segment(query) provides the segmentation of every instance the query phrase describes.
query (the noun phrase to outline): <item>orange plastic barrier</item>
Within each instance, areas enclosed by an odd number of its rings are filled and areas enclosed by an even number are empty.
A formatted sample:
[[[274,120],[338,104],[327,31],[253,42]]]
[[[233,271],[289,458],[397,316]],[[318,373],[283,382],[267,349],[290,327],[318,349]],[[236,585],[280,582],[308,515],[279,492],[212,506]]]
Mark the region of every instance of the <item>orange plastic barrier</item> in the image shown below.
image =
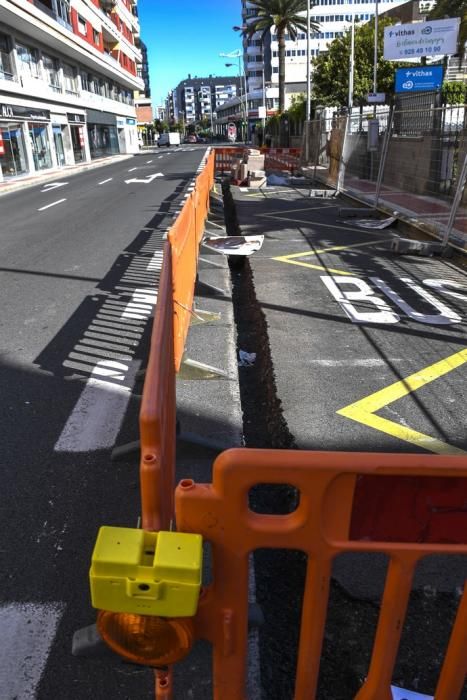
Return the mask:
[[[215,171],[223,174],[225,172],[230,170],[234,161],[235,160],[243,157],[246,148],[242,146],[240,147],[215,147]]]
[[[277,548],[301,550],[309,556],[302,611],[299,652],[295,688],[295,700],[311,700],[315,697],[328,601],[332,559],[341,552],[383,552],[390,558],[371,661],[366,680],[356,696],[356,700],[392,700],[390,686],[416,565],[425,556],[433,554],[467,554],[467,512],[464,516],[463,545],[360,541],[349,538],[355,487],[359,475],[371,475],[381,479],[400,477],[467,479],[467,458],[460,456],[306,452],[274,450],[234,449],[220,454],[214,465],[212,484],[196,484],[189,480],[182,481],[176,491],[176,514],[178,530],[199,533],[212,544],[213,560],[212,584],[202,597],[195,623],[197,637],[209,640],[213,646],[213,690],[215,700],[244,700],[246,696],[246,676],[248,609],[248,555],[258,548]],[[435,694],[436,700],[457,700],[461,694],[467,669],[467,589],[465,589],[457,614]],[[295,486],[300,495],[299,506],[292,514],[278,516],[258,514],[248,510],[249,489],[260,483],[285,483]]]
[[[174,511],[176,416],[175,374],[179,370],[190,323],[197,269],[199,247],[209,209],[209,196],[214,180],[214,153],[211,152],[202,173],[196,178],[194,190],[188,197],[168,236],[169,242],[164,246],[163,263],[140,413],[140,441],[141,445],[140,474],[142,506],[142,528],[148,530],[170,529]]]
[[[166,243],[163,250],[164,259],[158,293],[158,297],[152,333],[150,350],[145,379],[139,420],[141,449],[140,466],[140,482],[142,506],[142,529],[154,531],[170,529],[170,524],[173,518],[173,497],[175,473],[175,447],[176,413],[174,345],[173,327],[172,268],[171,251],[170,244]]]
[[[214,153],[211,152],[202,173],[196,178],[194,190],[187,198],[176,220],[169,231],[168,236],[172,249],[172,265],[174,312],[174,356],[176,373],[179,371],[185,347],[186,340],[191,319],[200,243],[203,235],[204,227],[209,210],[209,196],[214,180]]]
[[[294,172],[300,166],[301,149],[297,148],[261,148],[261,152],[265,154],[265,170],[272,170],[276,169],[280,170],[287,170],[290,172]]]

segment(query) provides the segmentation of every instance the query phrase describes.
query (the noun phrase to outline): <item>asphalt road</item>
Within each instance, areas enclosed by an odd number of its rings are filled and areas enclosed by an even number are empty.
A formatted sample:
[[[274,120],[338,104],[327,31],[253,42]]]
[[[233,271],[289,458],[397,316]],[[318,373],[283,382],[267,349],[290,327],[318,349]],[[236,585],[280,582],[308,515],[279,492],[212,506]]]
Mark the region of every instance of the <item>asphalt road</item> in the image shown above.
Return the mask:
[[[110,463],[109,451],[117,441],[136,439],[135,424],[122,424],[125,413],[137,413],[129,391],[144,356],[149,317],[155,302],[154,286],[160,269],[162,238],[171,208],[194,176],[206,147],[188,146],[177,149],[158,149],[119,163],[0,196],[0,276],[2,308],[0,319],[0,369],[1,403],[0,440],[2,448],[0,527],[0,700],[67,700],[151,697],[152,680],[150,672],[109,659],[83,660],[70,656],[73,631],[96,620],[89,601],[88,568],[98,526],[104,523],[134,526],[139,509],[137,463]]]

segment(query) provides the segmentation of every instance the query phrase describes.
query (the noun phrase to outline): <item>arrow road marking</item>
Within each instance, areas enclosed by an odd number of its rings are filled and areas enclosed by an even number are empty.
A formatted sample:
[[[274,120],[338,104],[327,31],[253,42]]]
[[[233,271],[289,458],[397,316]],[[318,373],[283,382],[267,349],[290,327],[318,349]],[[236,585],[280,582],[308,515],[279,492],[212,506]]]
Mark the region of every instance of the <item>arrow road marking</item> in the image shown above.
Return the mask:
[[[55,182],[51,183],[48,183],[44,185],[42,190],[40,191],[43,192],[47,192],[53,189],[68,185],[68,182]]]
[[[437,454],[466,454],[465,451],[442,441],[414,430],[408,426],[404,426],[380,416],[376,415],[377,411],[399,399],[405,397],[455,369],[467,362],[467,348],[444,359],[424,368],[404,379],[386,387],[337,411],[338,414],[372,428]]]
[[[146,178],[142,179],[133,178],[125,181],[126,184],[134,183],[138,183],[149,184],[156,178],[165,176],[162,174],[164,173],[158,173],[147,176]]]

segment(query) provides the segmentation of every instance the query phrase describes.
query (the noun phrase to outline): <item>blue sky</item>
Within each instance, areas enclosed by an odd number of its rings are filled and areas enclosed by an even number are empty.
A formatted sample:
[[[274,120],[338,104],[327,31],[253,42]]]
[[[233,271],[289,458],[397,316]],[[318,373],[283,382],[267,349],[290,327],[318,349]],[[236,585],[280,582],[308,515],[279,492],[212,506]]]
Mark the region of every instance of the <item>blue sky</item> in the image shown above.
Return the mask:
[[[230,60],[218,57],[220,52],[230,52],[242,47],[240,35],[232,30],[232,26],[241,24],[241,0],[138,0],[138,10],[141,27],[141,37],[148,48],[152,101],[154,106],[159,105],[169,90],[173,88],[190,73],[194,76],[205,77],[209,75],[238,75],[238,68],[226,68],[224,64]],[[237,65],[237,60],[231,61]]]

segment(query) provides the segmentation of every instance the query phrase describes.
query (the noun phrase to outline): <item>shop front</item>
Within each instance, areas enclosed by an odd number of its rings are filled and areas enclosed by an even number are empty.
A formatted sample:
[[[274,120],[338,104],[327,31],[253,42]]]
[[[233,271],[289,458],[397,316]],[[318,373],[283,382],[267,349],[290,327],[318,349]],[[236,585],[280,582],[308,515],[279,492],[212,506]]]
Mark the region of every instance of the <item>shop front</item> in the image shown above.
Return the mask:
[[[50,111],[27,107],[20,105],[0,104],[0,177],[7,179],[17,177],[32,172],[53,168],[53,159],[51,146]]]
[[[74,162],[79,163],[86,160],[86,145],[85,141],[86,137],[85,133],[86,125],[86,118],[84,114],[68,113],[67,116],[70,129],[72,148],[74,156]]]
[[[4,179],[15,177],[28,173],[28,166],[26,152],[24,135],[21,123],[0,121],[0,171]]]
[[[120,153],[119,142],[115,115],[109,113],[92,110],[87,110],[87,126],[90,150],[90,154],[92,159],[114,155]]]

